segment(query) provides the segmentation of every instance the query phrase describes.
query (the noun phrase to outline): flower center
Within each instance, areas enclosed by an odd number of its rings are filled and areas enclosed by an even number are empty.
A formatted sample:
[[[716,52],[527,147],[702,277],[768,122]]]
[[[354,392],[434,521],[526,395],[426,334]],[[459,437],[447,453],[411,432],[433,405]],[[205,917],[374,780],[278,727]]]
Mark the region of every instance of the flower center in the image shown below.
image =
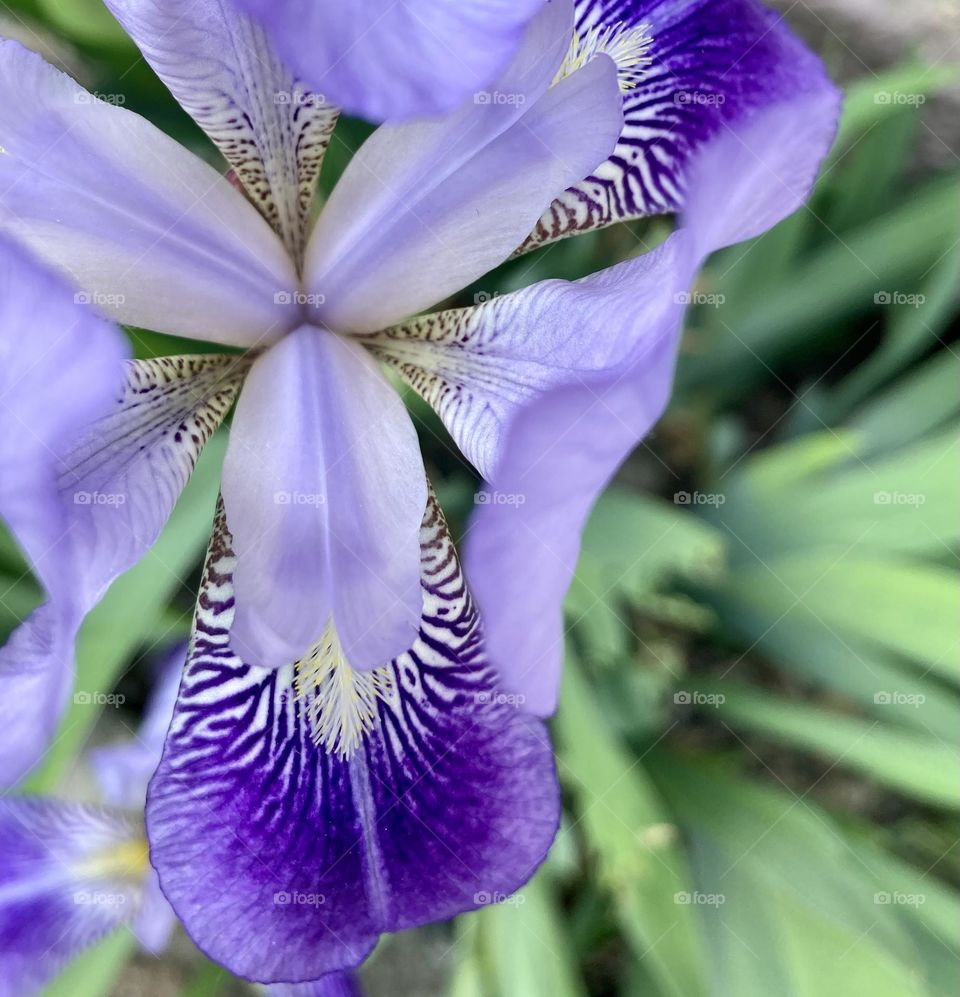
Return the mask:
[[[575,27],[567,54],[554,79],[554,84],[585,66],[597,55],[606,53],[617,65],[619,86],[622,93],[628,92],[638,86],[648,73],[653,58],[649,54],[653,41],[648,23],[632,27],[621,22],[612,24]]]
[[[378,700],[391,697],[394,690],[393,670],[389,665],[365,672],[355,671],[347,662],[331,620],[318,642],[295,665],[294,685],[297,698],[304,703],[314,743],[347,759],[359,745],[363,737],[377,726]]]

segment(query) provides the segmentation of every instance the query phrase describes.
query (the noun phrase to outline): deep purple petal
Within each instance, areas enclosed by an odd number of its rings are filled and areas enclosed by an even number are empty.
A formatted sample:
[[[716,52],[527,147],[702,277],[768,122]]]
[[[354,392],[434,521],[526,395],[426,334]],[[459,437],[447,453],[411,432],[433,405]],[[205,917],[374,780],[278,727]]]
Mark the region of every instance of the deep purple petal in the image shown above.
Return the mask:
[[[529,405],[512,423],[494,478],[495,490],[478,510],[467,540],[469,577],[486,624],[491,657],[500,670],[504,685],[527,699],[528,708],[545,715],[555,709],[563,647],[561,603],[575,568],[582,528],[595,499],[632,448],[651,428],[668,401],[687,291],[705,256],[717,248],[760,234],[796,209],[812,187],[818,167],[832,140],[839,106],[834,89],[826,86],[820,92],[771,109],[736,131],[728,130],[705,149],[693,175],[684,227],[658,250],[572,285],[557,295],[555,283],[541,284],[508,298],[493,313],[501,323],[509,321],[511,308],[531,337],[541,328],[569,328],[586,341],[620,342],[624,358],[602,374],[577,376]]]
[[[142,880],[148,867],[142,829],[121,812],[53,801],[9,798],[0,799],[0,992],[11,997],[32,993],[50,979],[69,959],[121,924],[133,922],[143,902]]]
[[[520,42],[525,24],[541,7],[543,0],[373,0],[240,0],[239,5],[261,20],[287,60],[315,90],[352,113],[377,121],[445,113],[485,87],[506,64]]]
[[[830,86],[822,63],[790,30],[781,16],[753,0],[576,0],[577,31],[584,36],[590,29],[643,27],[651,42],[645,56],[650,60],[640,84],[623,96],[625,127],[614,154],[594,174],[564,194],[547,210],[525,248],[627,219],[685,209],[690,173],[698,150],[724,130],[752,117],[773,103],[815,94]]]
[[[416,431],[400,399],[373,360],[358,344],[306,325],[270,349],[254,364],[237,407],[223,472],[223,493],[239,561],[236,574],[237,612],[232,641],[244,659],[270,668],[297,659],[320,638],[331,616],[353,667],[365,669],[386,663],[411,644],[420,620],[419,529],[427,499],[427,485]]]
[[[114,385],[126,374],[119,401],[113,403],[112,411],[84,429],[48,471],[57,478],[51,484],[49,535],[27,536],[16,518],[11,522],[48,592],[48,603],[16,631],[0,652],[0,682],[9,680],[11,696],[3,695],[0,715],[20,737],[0,739],[0,773],[8,786],[36,763],[56,724],[72,685],[73,645],[79,625],[116,577],[136,563],[156,541],[193,469],[200,450],[229,409],[249,362],[220,354],[206,357],[176,357],[128,363],[124,369],[117,358]],[[25,504],[30,496],[25,479],[19,476],[12,491]],[[64,362],[82,372],[83,364],[73,359]],[[41,689],[51,694],[41,700]]]
[[[121,322],[172,334],[251,347],[284,334],[292,312],[281,295],[292,295],[298,281],[288,253],[255,208],[216,171],[143,118],[119,105],[122,95],[113,95],[114,104],[97,98],[15,41],[0,40],[0,130],[5,154],[0,156],[0,231],[10,233],[67,276],[89,303]]]
[[[544,858],[557,827],[559,795],[545,728],[495,692],[485,658],[478,622],[437,505],[431,500],[422,530],[424,614],[418,640],[410,651],[377,673],[362,675],[346,670],[332,648],[319,648],[311,660],[268,672],[243,665],[227,648],[232,612],[232,556],[224,519],[218,521],[200,596],[193,648],[164,755],[148,794],[147,818],[152,858],[167,896],[198,946],[236,974],[266,982],[299,982],[356,965],[371,951],[379,934],[445,918],[517,889]]]
[[[337,110],[299,84],[279,60],[260,27],[220,0],[105,0],[108,7],[139,46],[148,61],[180,103],[214,141],[246,189],[251,200],[282,239],[294,258],[300,257],[319,170],[337,117]]]
[[[306,281],[312,293],[320,296],[315,311],[322,323],[337,331],[372,332],[425,309],[474,281],[504,260],[520,244],[544,208],[564,187],[597,166],[614,146],[623,121],[613,63],[604,56],[553,87],[551,83],[569,41],[570,22],[562,5],[552,4],[532,23],[520,54],[494,87],[489,104],[471,104],[444,120],[380,128],[357,153],[324,208],[307,250]]]

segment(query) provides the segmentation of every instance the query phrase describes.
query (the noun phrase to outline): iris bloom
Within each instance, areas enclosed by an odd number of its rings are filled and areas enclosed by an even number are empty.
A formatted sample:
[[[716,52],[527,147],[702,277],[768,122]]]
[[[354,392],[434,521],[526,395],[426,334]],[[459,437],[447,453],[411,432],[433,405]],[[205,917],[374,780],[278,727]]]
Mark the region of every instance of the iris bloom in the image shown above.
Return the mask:
[[[86,558],[83,605],[154,539],[202,444],[240,390],[189,660],[146,814],[152,854],[166,896],[199,946],[238,974],[262,981],[304,981],[359,963],[382,933],[453,915],[521,885],[550,847],[558,816],[556,781],[544,729],[500,689],[526,687],[535,710],[551,707],[560,602],[585,511],[616,464],[649,427],[668,395],[685,290],[708,251],[764,230],[802,203],[832,135],[838,100],[818,61],[753,2],[549,2],[532,22],[514,59],[489,89],[442,120],[383,126],[359,151],[313,225],[309,201],[336,113],[281,65],[262,30],[212,4],[114,3],[112,7],[167,84],[223,151],[247,197],[135,115],[97,101],[18,46],[0,46],[1,226],[69,275],[87,297],[123,322],[242,347],[243,357],[178,358],[130,366],[123,401],[69,457],[61,493],[107,496],[74,508],[73,533]],[[641,214],[682,211],[685,222],[665,247],[577,284],[551,281],[477,307],[412,319],[521,249]],[[522,507],[488,504],[472,532],[473,571],[493,658],[441,516],[427,484],[412,425],[377,363],[388,364],[433,403],[466,456],[498,490],[526,494]],[[16,634],[3,665],[20,676],[37,672]]]
[[[85,762],[95,784],[97,799],[80,802],[49,798],[8,796],[0,800],[0,976],[6,997],[26,997],[37,992],[72,958],[120,926],[129,926],[143,950],[159,955],[168,943],[177,918],[160,890],[155,871],[150,867],[143,823],[143,811],[148,781],[157,766],[176,698],[185,653],[182,645],[166,656],[138,732],[107,746],[92,750]],[[333,974],[299,987],[270,987],[269,997],[353,997],[357,992],[354,980],[344,974]]]

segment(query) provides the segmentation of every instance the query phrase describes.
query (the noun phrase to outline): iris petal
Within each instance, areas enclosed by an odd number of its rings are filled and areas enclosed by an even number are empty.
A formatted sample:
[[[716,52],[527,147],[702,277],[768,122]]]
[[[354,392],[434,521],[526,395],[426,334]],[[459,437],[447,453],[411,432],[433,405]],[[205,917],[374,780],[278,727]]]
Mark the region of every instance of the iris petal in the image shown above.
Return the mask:
[[[559,795],[545,728],[497,693],[486,661],[478,621],[438,507],[431,499],[421,533],[424,607],[419,636],[409,651],[373,676],[341,671],[331,684],[330,669],[339,667],[320,647],[309,660],[268,672],[246,666],[228,647],[233,610],[233,558],[224,516],[219,517],[199,599],[192,650],[163,758],[148,795],[147,820],[153,858],[165,893],[199,947],[237,974],[262,981],[298,982],[359,964],[382,933],[450,916],[517,889],[545,856],[557,827]],[[373,697],[345,697],[340,706],[360,712],[340,729],[360,724],[363,733],[351,742],[333,740],[317,721],[332,686],[377,680]]]
[[[40,258],[64,272],[93,305],[120,322],[171,334],[250,347],[277,337],[289,328],[290,309],[285,306],[296,286],[296,273],[284,246],[256,210],[224,177],[140,116],[99,99],[13,40],[0,40],[0,132],[4,153],[0,155],[0,228],[28,246]]]
[[[449,112],[475,92],[483,89],[507,62],[520,41],[525,24],[542,5],[543,0],[397,0],[293,0],[240,0],[240,5],[261,20],[287,58],[321,92],[349,111],[375,121],[409,118]]]
[[[249,362],[222,355],[203,357],[176,357],[128,363],[125,386],[112,411],[87,427],[54,464],[57,481],[51,483],[50,544],[24,543],[39,578],[59,580],[48,591],[49,601],[12,635],[0,652],[0,678],[5,686],[0,701],[0,719],[9,734],[0,743],[0,776],[8,786],[36,764],[55,727],[72,684],[73,643],[82,619],[117,576],[137,562],[156,540],[191,473],[200,450],[228,411]]]
[[[220,0],[106,0],[107,5],[139,46],[144,56],[182,105],[214,141],[243,184],[253,204],[261,211],[295,258],[300,258],[317,178],[339,112],[302,84],[284,67],[259,26]]]
[[[236,576],[237,616],[233,636],[234,646],[247,660],[270,668],[295,659],[320,638],[331,616],[354,668],[381,665],[409,646],[416,633],[420,612],[418,533],[428,492],[416,431],[400,399],[372,359],[358,344],[306,325],[270,349],[254,364],[238,404],[223,472],[223,494],[239,559]]]
[[[824,68],[817,57],[796,38],[778,14],[751,0],[576,0],[576,26],[580,38],[597,31],[644,28],[651,41],[645,52],[646,63],[639,82],[623,95],[624,129],[614,152],[600,168],[560,196],[543,215],[523,251],[569,235],[640,217],[685,209],[689,178],[698,150],[726,129],[762,110],[773,100],[815,94],[827,84]]]
[[[149,868],[142,828],[119,811],[34,799],[7,798],[0,800],[0,970],[5,994],[33,993],[52,977],[69,959],[120,925],[132,922],[142,911],[144,901],[143,882]]]
[[[832,143],[839,107],[837,91],[825,84],[819,92],[771,108],[735,131],[727,131],[703,150],[693,174],[683,227],[656,251],[557,291],[557,284],[538,285],[510,297],[496,313],[499,322],[508,323],[511,311],[521,327],[513,333],[519,339],[542,328],[566,329],[585,340],[604,341],[617,362],[588,376],[580,370],[566,385],[556,386],[525,407],[511,422],[495,478],[496,490],[515,500],[481,503],[467,538],[469,577],[487,624],[491,656],[508,688],[526,697],[529,709],[547,715],[555,709],[563,646],[561,603],[575,569],[581,530],[596,498],[631,450],[658,419],[669,398],[688,289],[705,257],[715,249],[760,234],[797,208],[812,187],[820,161]]]
[[[615,69],[608,57],[602,56],[551,89],[550,85],[570,38],[569,6],[551,3],[531,25],[523,49],[489,95],[490,104],[474,104],[441,121],[382,127],[359,150],[325,206],[308,246],[304,279],[319,301],[313,311],[326,326],[341,332],[372,332],[417,313],[457,291],[501,263],[518,246],[552,198],[575,178],[584,175],[609,154],[623,125]]]

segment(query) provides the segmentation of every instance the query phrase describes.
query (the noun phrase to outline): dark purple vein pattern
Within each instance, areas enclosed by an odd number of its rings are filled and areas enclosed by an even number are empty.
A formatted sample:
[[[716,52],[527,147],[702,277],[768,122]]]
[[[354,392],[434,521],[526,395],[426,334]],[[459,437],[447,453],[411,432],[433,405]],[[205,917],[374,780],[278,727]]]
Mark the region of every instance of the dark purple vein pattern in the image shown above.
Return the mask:
[[[242,664],[227,645],[233,611],[231,539],[220,510],[198,604],[194,638],[164,756],[149,790],[147,816],[152,855],[165,893],[199,947],[239,975],[265,982],[300,982],[360,963],[382,933],[448,917],[518,889],[544,858],[558,826],[558,789],[546,730],[496,692],[485,657],[479,621],[439,508],[431,497],[421,531],[424,611],[418,640],[410,651],[375,673],[377,694],[351,696],[355,673],[328,673],[322,683],[307,663],[266,672]],[[359,738],[320,736],[318,696],[339,696],[331,708],[363,717]]]

